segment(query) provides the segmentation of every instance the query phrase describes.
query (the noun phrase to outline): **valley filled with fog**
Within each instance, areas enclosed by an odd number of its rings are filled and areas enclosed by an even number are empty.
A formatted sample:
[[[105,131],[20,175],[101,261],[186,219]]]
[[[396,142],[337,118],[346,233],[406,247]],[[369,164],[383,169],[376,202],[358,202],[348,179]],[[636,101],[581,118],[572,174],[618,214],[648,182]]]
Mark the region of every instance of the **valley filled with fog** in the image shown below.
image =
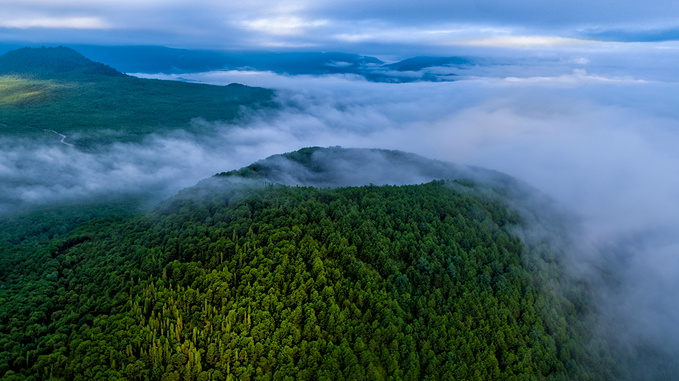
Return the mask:
[[[676,45],[659,44],[647,48],[646,56],[638,56],[622,47],[603,53],[585,48],[566,51],[527,51],[524,55],[493,49],[466,52],[476,63],[460,66],[430,67],[410,74],[416,79],[425,71],[436,80],[401,83],[374,82],[356,74],[290,75],[269,71],[235,70],[175,74],[133,73],[138,77],[221,85],[235,83],[274,89],[276,108],[244,109],[238,120],[229,122],[207,121],[197,115],[188,128],[150,134],[137,142],[103,144],[82,149],[73,144],[79,135],[62,137],[56,124],[48,138],[38,141],[21,138],[0,138],[0,206],[5,213],[47,205],[122,197],[140,198],[148,206],[219,172],[234,170],[269,156],[311,146],[338,146],[400,150],[443,161],[486,168],[513,176],[545,195],[570,218],[565,231],[574,241],[568,248],[573,276],[585,278],[595,286],[601,311],[601,334],[620,333],[620,342],[630,357],[640,348],[652,347],[661,362],[679,352],[678,310],[679,248],[679,180],[675,175],[679,162],[679,112],[673,95],[679,93],[679,83],[671,63],[679,54]],[[367,167],[360,176],[368,183],[379,183],[378,167]],[[403,183],[429,180],[403,171]]]
[[[143,75],[147,77],[225,84],[232,82],[275,88],[283,108],[272,115],[256,115],[248,125],[220,126],[224,160],[239,166],[241,157],[247,162],[257,157],[309,146],[375,147],[402,150],[445,161],[483,167],[506,173],[530,184],[577,218],[578,253],[573,265],[576,272],[599,278],[602,272],[615,278],[613,289],[610,284],[598,286],[605,323],[613,326],[609,332],[620,334],[633,353],[638,347],[649,346],[671,359],[679,349],[679,331],[674,324],[679,318],[679,255],[679,180],[675,174],[679,165],[679,112],[673,94],[679,94],[679,81],[671,63],[679,54],[676,45],[658,44],[639,55],[624,48],[604,54],[578,51],[564,55],[505,57],[506,64],[469,67],[464,70],[438,69],[444,72],[454,72],[461,77],[454,82],[374,83],[352,76],[284,76],[269,72],[234,71],[171,75]],[[645,374],[658,365],[651,362]]]
[[[0,379],[69,379],[425,379],[674,379],[679,372],[679,127],[679,2],[494,0],[394,2],[377,1],[310,2],[305,0],[233,2],[30,0],[0,4]]]

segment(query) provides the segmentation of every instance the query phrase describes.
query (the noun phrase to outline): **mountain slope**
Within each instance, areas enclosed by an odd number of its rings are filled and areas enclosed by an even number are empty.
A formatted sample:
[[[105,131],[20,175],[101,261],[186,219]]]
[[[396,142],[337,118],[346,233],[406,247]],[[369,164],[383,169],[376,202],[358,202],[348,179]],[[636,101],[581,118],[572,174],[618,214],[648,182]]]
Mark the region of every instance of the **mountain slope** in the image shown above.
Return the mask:
[[[71,137],[70,142],[82,146],[115,141],[137,141],[150,134],[177,129],[199,132],[202,126],[190,122],[197,118],[208,121],[231,121],[244,115],[243,110],[271,105],[272,91],[235,84],[220,86],[142,79],[124,75],[107,66],[90,61],[71,49],[61,48],[18,49],[0,56],[0,132],[5,136],[29,136],[55,140],[53,130]]]
[[[584,320],[591,308],[584,292],[566,297],[550,289],[548,279],[565,279],[553,252],[538,253],[518,239],[516,232],[524,226],[521,216],[470,180],[438,181],[420,185],[343,187],[327,189],[266,184],[265,177],[241,176],[231,173],[200,183],[142,215],[97,218],[60,233],[3,231],[1,244],[0,303],[0,374],[6,378],[125,379],[355,379],[597,379],[610,373],[605,355],[588,347]],[[275,158],[286,157],[327,181],[327,174],[316,160],[342,154],[342,150],[310,148]],[[364,151],[415,160],[413,156],[395,151]],[[348,150],[349,157],[362,151]]]
[[[89,60],[79,53],[71,49],[63,47],[51,48],[47,48],[43,47],[38,49],[28,48],[23,48],[10,51],[0,56],[0,72],[3,75],[13,75],[28,76],[33,78],[48,79],[75,77],[79,75],[110,76],[122,76],[123,74],[106,65]]]

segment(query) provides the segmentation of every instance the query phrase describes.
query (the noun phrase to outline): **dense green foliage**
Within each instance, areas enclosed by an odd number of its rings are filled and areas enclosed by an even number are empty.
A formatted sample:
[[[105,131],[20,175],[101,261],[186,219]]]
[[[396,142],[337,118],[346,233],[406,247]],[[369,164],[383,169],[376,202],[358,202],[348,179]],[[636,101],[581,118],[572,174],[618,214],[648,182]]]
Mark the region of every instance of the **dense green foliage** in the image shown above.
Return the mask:
[[[73,143],[84,146],[97,142],[124,141],[136,141],[151,133],[180,129],[196,132],[204,131],[206,125],[191,120],[220,121],[231,121],[242,116],[243,107],[257,107],[271,105],[272,90],[239,85],[217,86],[171,81],[144,79],[124,75],[107,66],[89,60],[71,49],[61,48],[23,49],[9,52],[0,57],[0,133],[4,136],[25,136],[55,139],[53,131],[68,135]]]
[[[185,192],[142,215],[95,218],[89,222],[69,221],[62,231],[50,229],[47,222],[29,232],[5,223],[0,242],[0,375],[8,379],[160,379],[164,380],[285,379],[410,379],[596,379],[604,374],[591,364],[604,364],[586,344],[586,332],[579,320],[588,309],[586,301],[550,293],[545,277],[558,278],[558,267],[543,268],[553,257],[536,258],[511,232],[520,227],[520,218],[500,203],[465,190],[464,186],[441,181],[417,186],[374,186],[327,189],[270,186],[253,188],[218,185],[225,181],[217,177],[211,185]]]

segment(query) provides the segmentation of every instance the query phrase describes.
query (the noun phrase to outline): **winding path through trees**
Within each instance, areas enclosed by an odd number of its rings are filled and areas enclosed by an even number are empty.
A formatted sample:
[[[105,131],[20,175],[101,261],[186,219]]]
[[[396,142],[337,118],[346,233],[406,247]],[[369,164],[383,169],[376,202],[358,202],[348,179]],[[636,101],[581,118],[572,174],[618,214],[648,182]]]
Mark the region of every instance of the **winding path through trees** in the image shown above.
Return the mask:
[[[47,129],[44,129],[44,131],[51,132],[60,136],[60,143],[61,143],[68,146],[74,146],[73,144],[65,142],[65,139],[68,137],[56,131]]]

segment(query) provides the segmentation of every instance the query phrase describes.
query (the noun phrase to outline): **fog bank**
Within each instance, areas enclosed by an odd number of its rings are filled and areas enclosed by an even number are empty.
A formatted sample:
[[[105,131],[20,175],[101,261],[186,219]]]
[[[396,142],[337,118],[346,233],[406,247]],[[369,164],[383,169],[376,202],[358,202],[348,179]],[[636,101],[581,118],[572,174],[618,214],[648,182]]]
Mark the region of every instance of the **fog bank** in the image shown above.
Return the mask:
[[[588,265],[587,275],[602,270],[608,278],[597,281],[606,329],[621,335],[632,356],[642,346],[651,346],[661,360],[679,354],[679,286],[679,177],[679,112],[675,100],[679,90],[672,65],[676,50],[655,51],[650,74],[639,70],[641,59],[622,60],[627,57],[613,51],[602,55],[570,54],[560,59],[537,59],[533,67],[528,57],[510,65],[489,65],[472,69],[455,82],[373,83],[355,76],[282,76],[267,72],[214,72],[183,75],[179,77],[151,76],[218,84],[235,82],[278,89],[279,109],[252,113],[247,124],[235,125],[194,120],[212,132],[209,139],[181,132],[149,137],[140,144],[117,144],[86,152],[56,142],[47,146],[19,140],[0,139],[0,209],[9,210],[16,206],[58,202],[62,200],[95,198],[118,193],[145,194],[159,200],[216,173],[239,168],[268,156],[309,146],[370,147],[401,150],[444,161],[489,168],[517,177],[554,199],[582,222],[575,228],[579,251],[574,259]]]
[[[628,370],[631,379],[657,379],[670,375],[679,352],[679,311],[675,306],[679,305],[679,179],[674,175],[679,169],[679,112],[674,100],[679,88],[671,61],[677,56],[672,50],[653,49],[645,59],[622,49],[601,54],[573,54],[562,59],[542,59],[532,66],[529,58],[511,66],[491,65],[470,69],[460,81],[444,83],[374,84],[351,76],[281,76],[264,72],[213,72],[184,76],[185,80],[222,84],[234,82],[277,88],[284,109],[274,115],[262,115],[248,127],[227,130],[243,141],[265,149],[278,146],[282,152],[310,145],[388,148],[417,153],[426,157],[497,170],[521,179],[557,201],[567,211],[577,217],[578,225],[568,226],[574,240],[570,246],[574,276],[583,276],[594,285],[602,318],[599,330],[603,338],[615,337],[620,362],[643,357],[647,366]]]

